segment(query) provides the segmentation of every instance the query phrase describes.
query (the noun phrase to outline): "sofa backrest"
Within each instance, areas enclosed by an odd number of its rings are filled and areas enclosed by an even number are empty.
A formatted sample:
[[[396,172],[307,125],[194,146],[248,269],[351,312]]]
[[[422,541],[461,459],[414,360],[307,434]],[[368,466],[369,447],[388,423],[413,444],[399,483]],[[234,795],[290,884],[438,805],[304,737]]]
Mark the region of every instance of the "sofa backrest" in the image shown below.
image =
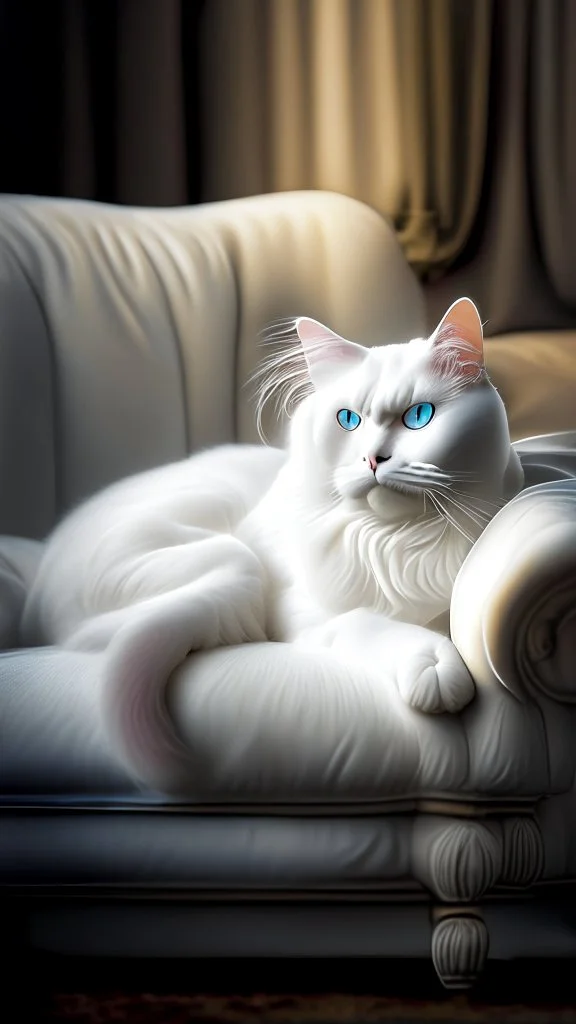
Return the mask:
[[[486,365],[492,382],[498,389],[506,407],[512,440],[546,434],[576,430],[576,330],[552,330],[494,336],[485,342]]]
[[[64,511],[109,482],[139,470],[179,458],[200,447],[234,440],[257,441],[253,404],[245,384],[262,355],[258,333],[276,317],[311,315],[357,341],[373,345],[402,340],[426,332],[423,295],[397,244],[393,231],[379,215],[355,201],[333,193],[304,192],[272,195],[179,209],[135,209],[78,201],[9,196],[0,198],[0,532],[32,537],[44,537]]]

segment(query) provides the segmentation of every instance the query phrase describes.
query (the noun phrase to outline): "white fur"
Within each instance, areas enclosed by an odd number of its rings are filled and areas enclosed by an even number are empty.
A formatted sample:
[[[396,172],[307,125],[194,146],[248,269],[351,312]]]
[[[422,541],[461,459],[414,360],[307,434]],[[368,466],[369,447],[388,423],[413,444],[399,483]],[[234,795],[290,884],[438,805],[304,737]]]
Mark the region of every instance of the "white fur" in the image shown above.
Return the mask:
[[[203,452],[177,464],[159,468],[114,485],[70,514],[52,535],[24,611],[23,642],[105,652],[107,679],[105,713],[116,753],[140,781],[157,780],[165,759],[180,755],[180,742],[172,733],[162,695],[169,675],[191,650],[269,639],[334,647],[348,659],[375,667],[394,658],[399,688],[407,702],[424,711],[458,710],[472,697],[473,685],[450,640],[424,627],[446,615],[455,578],[474,541],[498,508],[522,486],[522,472],[510,442],[504,406],[482,369],[481,350],[471,344],[465,330],[437,332],[431,339],[368,350],[344,341],[312,321],[299,321],[288,354],[271,361],[273,395],[285,388],[284,408],[294,406],[286,452],[259,446],[229,446]],[[411,431],[402,424],[402,412],[417,401],[433,402],[436,412],[428,427]],[[335,415],[343,407],[362,414],[361,426],[349,433],[340,427]],[[367,456],[387,458],[372,470]],[[263,384],[261,403],[270,397],[270,386]]]

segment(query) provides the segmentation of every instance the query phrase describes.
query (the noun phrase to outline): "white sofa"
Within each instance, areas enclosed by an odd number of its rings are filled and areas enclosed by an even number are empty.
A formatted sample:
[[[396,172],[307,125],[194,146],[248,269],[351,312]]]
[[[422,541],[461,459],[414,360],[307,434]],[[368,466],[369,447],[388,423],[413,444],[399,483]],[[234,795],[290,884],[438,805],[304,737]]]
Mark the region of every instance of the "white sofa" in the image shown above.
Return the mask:
[[[17,647],[17,619],[46,534],[66,509],[110,481],[214,443],[257,440],[246,381],[259,360],[258,332],[275,317],[306,313],[363,344],[384,344],[426,333],[425,299],[387,224],[370,209],[339,195],[304,191],[181,209],[145,210],[11,195],[0,198],[0,663],[0,882],[2,898],[29,946],[47,952],[142,956],[431,956],[444,985],[464,988],[479,974],[487,957],[576,954],[576,925],[557,893],[576,873],[576,433],[576,332],[496,338],[487,341],[488,367],[508,406],[511,429],[526,469],[527,490],[500,512],[476,544],[457,581],[452,604],[452,635],[476,682],[476,697],[461,715],[425,716],[404,706],[373,680],[352,683],[345,667],[333,663],[333,692],[317,686],[319,668],[311,660],[306,685],[294,697],[290,659],[311,655],[270,645],[270,677],[253,676],[249,645],[238,652],[233,686],[218,686],[219,652],[190,657],[166,685],[173,726],[192,752],[190,777],[176,792],[147,790],[128,776],[109,750],[99,714],[100,668],[91,655]]]

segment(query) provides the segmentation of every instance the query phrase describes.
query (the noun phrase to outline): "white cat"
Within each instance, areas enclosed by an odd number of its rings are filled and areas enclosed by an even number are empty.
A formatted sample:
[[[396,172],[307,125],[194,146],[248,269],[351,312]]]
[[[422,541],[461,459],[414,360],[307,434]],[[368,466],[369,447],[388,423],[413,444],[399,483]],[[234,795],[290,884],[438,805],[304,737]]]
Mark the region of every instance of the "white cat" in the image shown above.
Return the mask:
[[[481,323],[474,303],[465,298],[452,305],[432,337],[370,350],[347,341],[306,317],[295,321],[287,348],[265,365],[259,407],[272,396],[287,410],[293,409],[286,452],[261,446],[223,446],[117,483],[72,512],[51,536],[23,613],[23,642],[105,652],[107,679],[106,714],[115,751],[141,781],[175,743],[162,696],[170,673],[193,650],[269,640],[336,647],[349,660],[375,669],[393,662],[399,690],[408,704],[427,712],[457,711],[473,697],[473,683],[449,638],[426,627],[446,620],[454,580],[475,539],[499,508],[523,486],[523,472],[511,445],[504,405],[485,374]]]

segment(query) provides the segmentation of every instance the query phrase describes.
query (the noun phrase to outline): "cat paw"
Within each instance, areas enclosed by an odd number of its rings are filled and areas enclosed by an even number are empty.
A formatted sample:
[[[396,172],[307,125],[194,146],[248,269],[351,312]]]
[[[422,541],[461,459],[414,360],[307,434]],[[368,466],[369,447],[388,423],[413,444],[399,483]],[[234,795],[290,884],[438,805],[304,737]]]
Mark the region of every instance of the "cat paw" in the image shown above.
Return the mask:
[[[404,701],[413,708],[427,714],[454,713],[459,712],[472,700],[475,690],[474,683],[462,659],[451,641],[445,637],[435,637],[431,643],[429,633],[420,647],[414,646],[405,660],[398,668],[397,681],[399,691]]]

